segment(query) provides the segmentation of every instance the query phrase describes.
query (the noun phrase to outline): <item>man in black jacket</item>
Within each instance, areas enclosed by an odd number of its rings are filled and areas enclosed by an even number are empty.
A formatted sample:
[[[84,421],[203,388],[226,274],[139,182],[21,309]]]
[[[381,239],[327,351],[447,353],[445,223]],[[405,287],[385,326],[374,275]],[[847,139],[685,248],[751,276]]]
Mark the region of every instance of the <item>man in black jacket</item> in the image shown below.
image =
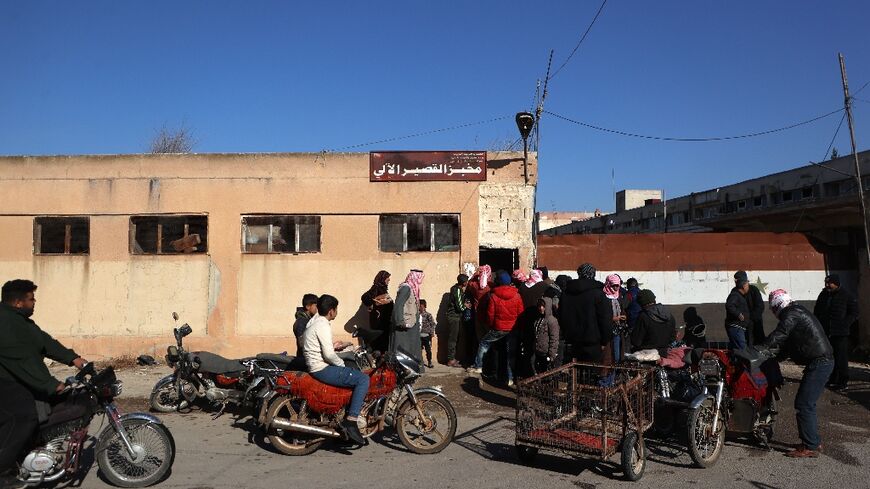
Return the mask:
[[[662,304],[657,303],[655,294],[650,290],[644,289],[639,292],[637,300],[642,308],[633,328],[630,337],[633,351],[648,349],[657,349],[661,356],[665,356],[669,346],[675,339],[676,327],[674,318]]]
[[[750,283],[748,293],[744,296],[749,307],[751,324],[750,328],[746,332],[746,343],[752,345],[759,345],[765,342],[765,336],[763,324],[763,315],[765,307],[763,296],[758,288]],[[744,271],[740,270],[734,274],[735,283],[745,281],[749,283],[748,274]]]
[[[794,458],[812,458],[817,457],[822,448],[818,427],[816,404],[833,369],[833,354],[831,346],[818,319],[802,306],[795,304],[785,290],[778,289],[770,293],[769,302],[772,311],[779,321],[777,327],[768,337],[760,352],[768,357],[779,356],[790,356],[794,362],[805,366],[799,388],[794,401],[799,436],[802,442],[800,446],[785,455]]]
[[[836,274],[832,274],[825,278],[825,287],[818,296],[814,309],[814,314],[819,320],[832,345],[835,365],[828,385],[835,390],[843,389],[847,386],[849,379],[848,357],[849,353],[849,338],[851,326],[857,319],[859,314],[857,300],[851,293],[840,286],[840,277]]]
[[[752,324],[751,315],[748,302],[746,297],[749,292],[749,282],[744,276],[739,279],[735,280],[735,286],[727,297],[725,307],[726,311],[725,324],[726,331],[729,339],[729,349],[734,350],[742,350],[746,348],[747,342],[747,334]]]
[[[610,342],[612,335],[612,314],[610,302],[604,295],[604,284],[594,279],[596,271],[592,264],[585,263],[578,270],[579,278],[569,282],[560,299],[559,322],[566,344],[567,356],[580,361],[597,363],[601,363],[603,348]]]
[[[11,280],[2,286],[0,309],[0,397],[3,401],[0,405],[0,471],[13,466],[25,443],[31,438],[38,422],[35,400],[48,404],[56,400],[56,394],[64,390],[65,384],[52,376],[44,362],[45,357],[81,369],[87,362],[72,350],[67,348],[39,328],[30,317],[34,312],[36,300],[34,294],[37,286],[28,280]]]

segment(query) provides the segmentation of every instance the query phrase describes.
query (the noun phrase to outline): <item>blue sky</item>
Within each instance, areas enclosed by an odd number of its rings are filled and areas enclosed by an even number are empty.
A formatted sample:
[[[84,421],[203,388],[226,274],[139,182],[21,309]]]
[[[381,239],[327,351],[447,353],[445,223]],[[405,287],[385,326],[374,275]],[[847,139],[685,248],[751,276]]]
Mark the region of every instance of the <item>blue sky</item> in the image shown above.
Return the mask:
[[[557,67],[569,54],[601,3],[597,1],[453,1],[433,2],[221,2],[217,1],[79,2],[6,1],[0,9],[0,154],[142,153],[158,127],[185,124],[197,135],[197,152],[321,151],[504,116],[502,121],[355,149],[487,149],[518,136],[512,114],[531,108],[537,78],[543,78],[550,48]],[[866,34],[870,3],[859,1],[730,2],[610,0],[578,53],[552,81],[545,109],[584,122],[635,133],[683,137],[727,136],[780,127],[837,109],[843,105],[836,53],[844,52],[853,91],[870,81],[870,45]],[[617,188],[662,188],[671,197],[821,160],[840,119],[840,114],[776,135],[729,142],[685,143],[639,140],[589,130],[545,115],[541,124],[539,210],[612,209],[611,171],[615,171]],[[870,102],[855,102],[856,134],[860,148],[870,148]],[[850,150],[845,125],[834,143],[842,155]],[[870,101],[870,87],[857,96]]]

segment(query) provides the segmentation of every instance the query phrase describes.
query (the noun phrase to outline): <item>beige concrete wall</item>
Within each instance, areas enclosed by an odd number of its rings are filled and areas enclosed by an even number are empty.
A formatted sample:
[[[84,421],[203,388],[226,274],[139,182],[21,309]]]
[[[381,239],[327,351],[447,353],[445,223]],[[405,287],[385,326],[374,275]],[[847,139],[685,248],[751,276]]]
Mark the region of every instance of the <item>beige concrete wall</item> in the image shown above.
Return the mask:
[[[341,300],[340,314],[335,323],[336,336],[348,336],[345,327],[360,321],[359,298],[380,268],[393,273],[392,291],[411,268],[422,268],[427,274],[422,296],[436,306],[465,262],[476,263],[481,233],[479,214],[480,189],[492,185],[522,186],[522,159],[515,153],[492,153],[488,182],[369,183],[367,154],[247,154],[0,157],[0,266],[0,280],[29,277],[39,284],[36,320],[45,329],[92,359],[123,354],[160,353],[171,340],[171,311],[177,311],[194,329],[189,345],[233,355],[295,349],[289,330],[294,308],[304,292],[331,293]],[[129,252],[129,216],[152,213],[206,214],[208,218],[208,253],[180,256],[131,256]],[[378,250],[378,215],[382,213],[448,213],[461,215],[461,251],[441,253],[383,253]],[[322,215],[322,251],[316,254],[253,255],[241,253],[241,215],[258,213]],[[34,215],[91,215],[90,252],[87,256],[33,256],[33,219]],[[529,210],[527,232],[516,231],[518,242],[511,245],[530,254],[531,214]],[[529,170],[535,183],[536,166],[533,154]],[[532,198],[530,187],[513,192]]]

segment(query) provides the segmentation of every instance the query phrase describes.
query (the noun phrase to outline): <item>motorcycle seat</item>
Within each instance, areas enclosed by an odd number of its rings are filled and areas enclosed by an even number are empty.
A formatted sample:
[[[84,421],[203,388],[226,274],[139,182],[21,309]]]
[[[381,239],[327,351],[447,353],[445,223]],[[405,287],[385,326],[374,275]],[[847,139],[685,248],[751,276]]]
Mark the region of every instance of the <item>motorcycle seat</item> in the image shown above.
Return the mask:
[[[228,359],[213,353],[205,351],[193,352],[193,357],[200,363],[199,370],[203,372],[219,374],[236,374],[245,369],[241,362],[245,359]]]
[[[257,361],[264,362],[270,362],[274,363],[276,367],[286,370],[289,365],[294,364],[297,357],[288,355],[268,353],[258,353],[255,358]]]

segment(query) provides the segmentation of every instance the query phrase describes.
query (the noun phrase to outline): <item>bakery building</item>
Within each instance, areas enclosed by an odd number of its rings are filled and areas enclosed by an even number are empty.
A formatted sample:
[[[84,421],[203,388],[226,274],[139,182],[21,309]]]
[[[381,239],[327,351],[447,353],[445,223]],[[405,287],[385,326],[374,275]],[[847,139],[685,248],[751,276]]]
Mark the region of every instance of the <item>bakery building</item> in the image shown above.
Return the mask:
[[[366,327],[368,318],[359,301],[380,269],[392,273],[391,293],[412,267],[425,270],[422,298],[441,314],[443,297],[465,267],[486,264],[499,268],[529,267],[535,260],[533,225],[537,159],[534,153],[525,161],[522,152],[412,152],[236,154],[163,154],[0,157],[0,281],[26,277],[39,285],[36,323],[90,359],[144,354],[159,355],[172,340],[172,311],[195,330],[187,339],[190,347],[239,356],[264,351],[296,350],[290,327],[303,293],[330,294],[340,299],[339,314],[333,324],[335,337],[347,339],[355,326]]]

